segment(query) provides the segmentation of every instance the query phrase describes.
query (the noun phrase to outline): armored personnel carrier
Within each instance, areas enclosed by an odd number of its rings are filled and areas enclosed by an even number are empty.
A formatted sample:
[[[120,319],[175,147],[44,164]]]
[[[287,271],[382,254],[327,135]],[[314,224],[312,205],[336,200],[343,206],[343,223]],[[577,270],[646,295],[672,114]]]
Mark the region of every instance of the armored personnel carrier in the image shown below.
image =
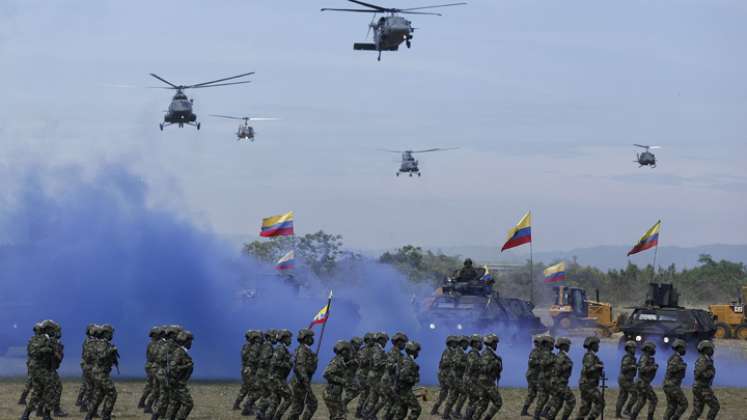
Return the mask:
[[[502,339],[523,338],[546,331],[547,329],[533,312],[534,307],[532,303],[520,299],[501,297],[493,289],[494,281],[487,268],[477,268],[473,279],[462,281],[457,275],[447,278],[444,284],[436,290],[434,294],[422,302],[418,317],[421,324],[428,329],[461,334],[490,331],[499,334]]]
[[[647,340],[653,341],[659,345],[666,346],[676,338],[680,338],[691,344],[696,344],[703,339],[712,339],[716,331],[716,325],[711,314],[707,310],[685,308],[678,305],[679,295],[671,284],[650,283],[645,305],[638,307],[634,307],[632,312],[620,329],[624,333],[619,344],[623,345],[629,339],[641,344]]]

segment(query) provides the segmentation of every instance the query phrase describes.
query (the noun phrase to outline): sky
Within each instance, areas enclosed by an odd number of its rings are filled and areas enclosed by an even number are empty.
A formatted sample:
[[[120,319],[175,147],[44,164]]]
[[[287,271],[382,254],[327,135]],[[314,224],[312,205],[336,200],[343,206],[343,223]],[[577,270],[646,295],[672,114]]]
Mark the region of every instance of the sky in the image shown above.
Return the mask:
[[[228,237],[255,239],[261,218],[293,209],[299,234],[320,230],[342,234],[347,245],[361,249],[389,248],[411,243],[428,246],[498,245],[526,210],[533,210],[535,250],[560,250],[606,244],[632,244],[658,219],[663,220],[662,245],[745,244],[747,192],[746,146],[747,69],[747,3],[735,0],[682,0],[603,2],[593,0],[545,1],[522,0],[472,1],[468,6],[443,9],[444,17],[414,16],[415,36],[412,49],[387,54],[377,63],[375,53],[352,51],[352,43],[365,40],[368,15],[319,12],[320,7],[348,7],[343,0],[87,1],[4,0],[0,5],[0,184],[3,202],[12,204],[21,174],[37,168],[73,168],[91,177],[112,163],[136,173],[147,186],[149,206],[175,212],[196,225]],[[176,83],[195,83],[255,70],[252,84],[192,91],[202,129],[157,128],[172,92],[148,87],[159,83],[147,75],[152,71]],[[421,155],[422,178],[395,177],[398,156],[377,149],[417,149],[458,146],[459,150]],[[256,122],[257,142],[250,144],[234,141],[235,122],[207,117],[213,113],[280,117],[279,121]],[[637,168],[632,143],[659,144],[657,169]],[[402,0],[384,6],[417,7],[429,2]]]

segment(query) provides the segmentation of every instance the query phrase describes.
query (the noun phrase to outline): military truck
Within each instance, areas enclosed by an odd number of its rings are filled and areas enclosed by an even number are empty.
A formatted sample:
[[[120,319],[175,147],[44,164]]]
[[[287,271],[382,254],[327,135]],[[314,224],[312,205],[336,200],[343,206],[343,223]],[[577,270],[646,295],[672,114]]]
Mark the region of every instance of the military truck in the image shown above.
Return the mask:
[[[737,300],[729,304],[719,304],[709,305],[709,311],[712,315],[716,324],[716,329],[715,338],[735,338],[743,340],[747,340],[747,320],[745,317],[745,306],[744,302],[747,301],[747,286],[743,286],[740,293],[737,294]]]
[[[499,332],[504,340],[524,338],[547,331],[547,329],[533,312],[534,305],[530,302],[515,298],[501,297],[493,288],[494,281],[487,268],[476,268],[477,275],[473,281],[456,281],[457,276],[448,277],[443,285],[435,290],[434,294],[421,303],[418,316],[421,325],[430,330],[451,333],[464,334],[485,331]]]
[[[648,340],[654,341],[657,345],[666,346],[676,338],[680,338],[691,344],[695,344],[703,339],[712,339],[716,332],[716,326],[710,313],[706,310],[685,308],[678,305],[679,295],[671,284],[650,283],[646,300],[643,306],[630,308],[634,310],[621,327],[623,335],[620,341],[621,346],[628,340],[632,340],[640,344]]]
[[[619,325],[624,323],[625,316],[620,314],[617,319],[613,319],[612,304],[600,302],[598,289],[596,293],[596,300],[587,299],[586,291],[582,288],[566,286],[554,286],[553,290],[555,294],[555,300],[549,309],[549,313],[553,321],[550,334],[555,335],[576,332],[586,334],[590,333],[599,336],[608,337],[619,331]]]

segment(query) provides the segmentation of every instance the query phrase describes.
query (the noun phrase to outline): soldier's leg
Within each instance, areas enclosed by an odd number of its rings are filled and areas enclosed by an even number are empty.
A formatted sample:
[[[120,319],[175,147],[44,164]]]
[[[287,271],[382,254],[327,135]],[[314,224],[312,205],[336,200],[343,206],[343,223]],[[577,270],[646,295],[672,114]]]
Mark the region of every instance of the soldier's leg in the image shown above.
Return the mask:
[[[192,410],[194,405],[190,390],[185,384],[179,386],[176,393],[179,403],[179,408],[175,416],[176,420],[184,420],[188,417]]]
[[[566,386],[563,392],[563,397],[564,407],[563,411],[562,420],[566,420],[570,419],[576,404],[576,398],[574,394],[570,388]]]
[[[535,408],[534,419],[539,419],[543,412],[547,403],[548,403],[550,395],[550,391],[549,386],[543,384],[540,386],[536,404]]]
[[[279,394],[282,400],[273,418],[276,420],[280,420],[286,412],[290,406],[292,401],[292,394],[290,388],[287,384],[283,383],[281,388]]]
[[[358,399],[355,415],[356,418],[362,418],[364,411],[365,403],[368,398],[370,392],[370,388],[367,383],[361,381],[361,392]]]
[[[153,390],[153,376],[150,368],[146,366],[145,369],[146,376],[146,380],[141,397],[138,403],[137,408],[145,408],[148,398]]]
[[[467,403],[469,396],[464,387],[463,390],[460,394],[452,413],[453,417],[461,418],[462,416],[462,412],[464,405]]]
[[[537,383],[534,381],[528,381],[528,390],[527,395],[522,409],[521,416],[529,416],[528,412],[529,408],[536,398],[538,392]]]
[[[153,407],[156,405],[160,395],[160,389],[162,388],[159,377],[154,369],[151,376],[152,380],[152,389],[145,403],[144,414],[153,413]]]
[[[250,369],[247,367],[243,367],[241,372],[242,380],[242,385],[237,396],[232,409],[235,410],[241,410],[241,404],[248,394],[250,389],[251,385]]]
[[[563,396],[559,389],[555,389],[552,394],[546,406],[543,414],[547,419],[554,420],[563,405]]]
[[[703,412],[704,406],[704,401],[701,390],[697,387],[692,387],[693,399],[693,408],[689,418],[689,420],[697,420]]]
[[[671,418],[673,420],[680,420],[682,416],[688,408],[689,404],[685,395],[681,387],[676,387],[674,391],[674,397],[677,401],[677,405]]]
[[[469,420],[473,419],[476,412],[481,398],[482,393],[475,383],[470,390],[468,399],[467,406],[464,416],[464,420]]]
[[[259,378],[255,377],[251,381],[248,394],[245,401],[244,406],[241,412],[241,416],[249,416],[254,414],[254,410],[262,395],[263,390],[262,383]]]
[[[636,388],[634,384],[630,384],[627,389],[629,394],[628,401],[625,406],[622,413],[624,415],[631,415],[633,408],[636,404],[638,399],[638,393]]]
[[[414,420],[418,419],[422,412],[422,408],[419,402],[417,397],[411,389],[406,394],[402,395],[400,399],[403,407],[407,407],[403,411],[406,413],[409,409],[409,413],[407,416],[407,420]]]
[[[330,419],[333,420],[344,419],[344,415],[342,412],[342,387],[338,386],[339,385],[328,384],[325,389],[323,394],[324,400],[329,412]]]
[[[648,384],[646,391],[648,403],[649,404],[648,409],[648,416],[649,420],[653,420],[653,419],[658,402],[658,398],[652,386]]]
[[[354,400],[360,393],[361,389],[357,381],[353,381],[350,385],[344,389],[343,400],[342,399],[344,412],[347,413],[347,408],[350,402]]]
[[[26,401],[29,394],[32,388],[32,381],[30,373],[27,373],[27,376],[24,388],[19,398],[18,404],[21,405],[26,405]]]
[[[311,420],[316,411],[318,407],[318,401],[314,393],[310,391],[305,396],[305,403],[306,407],[302,417],[303,420]]]
[[[631,410],[631,419],[636,419],[642,410],[645,405],[647,401],[646,388],[644,384],[640,382],[636,384],[636,388],[637,400],[635,404]]]
[[[53,388],[54,392],[53,396],[54,402],[52,407],[53,411],[55,417],[66,417],[69,415],[61,408],[61,400],[63,389],[63,385],[61,381],[60,377],[57,371],[53,371]]]
[[[666,407],[664,415],[664,420],[669,420],[673,417],[677,404],[677,402],[674,397],[674,392],[673,387],[665,386],[663,388],[666,400]]]
[[[714,392],[711,388],[708,388],[702,392],[702,397],[703,401],[709,408],[709,410],[706,419],[709,420],[714,420],[720,410],[720,405],[719,401]]]
[[[591,403],[590,394],[587,388],[581,388],[580,391],[581,404],[579,409],[577,413],[577,420],[584,420],[591,410]]]
[[[306,391],[295,378],[291,382],[290,386],[291,392],[291,405],[288,414],[288,420],[298,420],[303,412],[304,408],[304,400],[306,396]]]
[[[437,415],[440,407],[447,399],[450,387],[450,385],[447,378],[441,377],[440,376],[439,381],[440,388],[438,397],[434,404],[430,413],[432,415]]]
[[[101,385],[103,390],[104,398],[103,404],[101,410],[101,414],[102,420],[110,420],[112,412],[118,396],[116,388],[111,378],[107,376],[102,380]]]
[[[446,403],[444,407],[444,410],[442,418],[445,420],[449,420],[451,417],[452,410],[458,400],[461,393],[460,386],[457,384],[451,388]]]
[[[600,417],[605,407],[605,402],[598,387],[590,391],[590,395],[592,404],[591,412],[589,414],[588,420],[594,420]]]
[[[630,396],[629,389],[626,384],[620,382],[619,387],[619,392],[615,408],[615,418],[622,418],[622,413],[629,396]]]
[[[502,397],[498,388],[497,387],[493,387],[486,392],[486,396],[490,403],[490,408],[484,416],[477,419],[478,420],[491,420],[499,412],[502,407],[503,403]]]

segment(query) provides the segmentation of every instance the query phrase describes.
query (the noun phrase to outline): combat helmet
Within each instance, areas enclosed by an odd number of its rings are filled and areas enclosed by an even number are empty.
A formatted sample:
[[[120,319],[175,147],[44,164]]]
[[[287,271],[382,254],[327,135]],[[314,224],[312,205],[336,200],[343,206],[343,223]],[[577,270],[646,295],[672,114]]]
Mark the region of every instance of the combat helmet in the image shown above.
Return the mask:
[[[687,346],[686,342],[683,340],[678,338],[673,341],[671,345],[672,349],[679,350],[685,350]]]
[[[177,335],[177,341],[182,342],[190,341],[194,339],[194,336],[192,332],[188,330],[181,330]]]
[[[714,346],[712,341],[708,340],[702,340],[697,346],[697,350],[702,353],[703,352],[707,349],[715,350]]]
[[[286,340],[290,341],[292,337],[292,333],[287,329],[281,329],[276,331],[276,339],[279,341],[284,341]]]
[[[460,344],[465,344],[469,345],[470,341],[470,337],[465,335],[462,335],[458,337],[458,340]]]
[[[559,337],[555,342],[555,347],[559,349],[563,346],[567,346],[567,348],[571,348],[571,340],[567,337]]]
[[[533,338],[533,343],[535,346],[539,345],[542,341],[542,336],[540,335],[535,335]]]
[[[449,335],[446,339],[446,343],[447,345],[456,344],[459,342],[459,337],[453,335]]]
[[[488,334],[483,338],[483,342],[487,345],[489,345],[498,344],[500,340],[498,336],[494,334]]]
[[[389,338],[388,334],[385,332],[379,332],[375,334],[377,335],[376,336],[375,340],[380,343],[383,347],[389,339]]]
[[[34,324],[33,328],[33,332],[37,334],[41,334],[43,329],[42,328],[42,323],[40,322],[38,322]]]
[[[469,338],[469,342],[470,344],[477,343],[481,343],[482,341],[482,336],[479,334],[472,334]]]
[[[624,349],[627,351],[633,350],[633,351],[637,348],[637,344],[636,342],[632,340],[627,340],[624,345]]]
[[[96,324],[91,323],[87,325],[85,334],[87,335],[85,336],[91,337],[96,326]]]
[[[409,340],[407,335],[401,332],[397,332],[391,337],[391,341],[392,343],[401,342],[408,342]]]
[[[405,346],[405,351],[409,354],[414,355],[418,353],[421,349],[421,347],[419,343],[415,341],[408,341]]]
[[[368,332],[364,334],[363,340],[366,345],[368,345],[375,341],[375,333],[369,332]]]
[[[600,339],[598,337],[594,336],[589,336],[584,340],[583,347],[589,349],[594,344],[598,344],[600,343]]]
[[[59,326],[57,323],[50,319],[45,319],[39,323],[40,325],[40,330],[45,333],[54,332],[58,330],[59,330]]]
[[[646,341],[641,347],[642,352],[655,353],[656,351],[656,345],[654,342],[650,341]]]
[[[296,339],[299,343],[304,341],[305,339],[309,337],[313,338],[314,337],[314,333],[312,330],[304,328],[305,329],[301,329],[298,331]]]
[[[338,340],[335,344],[333,350],[335,354],[340,354],[344,351],[346,350],[350,351],[352,350],[351,346],[349,342],[344,340]]]
[[[552,348],[553,347],[555,343],[555,339],[552,336],[548,335],[544,335],[541,339],[543,344],[545,344],[550,348]]]
[[[350,339],[351,346],[356,349],[360,349],[363,344],[363,340],[361,337],[355,336]]]
[[[150,329],[149,333],[149,337],[155,338],[156,337],[160,336],[163,330],[161,326],[154,326]],[[90,328],[90,323],[89,326]]]

